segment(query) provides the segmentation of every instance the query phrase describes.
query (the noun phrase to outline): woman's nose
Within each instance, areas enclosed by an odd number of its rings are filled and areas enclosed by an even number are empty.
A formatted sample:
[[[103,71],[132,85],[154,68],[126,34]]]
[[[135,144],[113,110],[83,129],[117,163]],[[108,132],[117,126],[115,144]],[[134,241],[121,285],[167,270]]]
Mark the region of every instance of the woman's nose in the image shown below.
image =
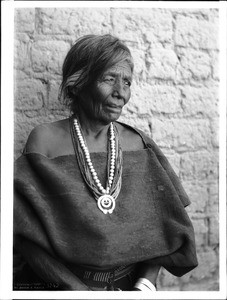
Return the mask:
[[[119,97],[124,97],[125,94],[124,85],[122,81],[123,80],[118,80],[115,82],[114,89],[114,95],[118,96]]]

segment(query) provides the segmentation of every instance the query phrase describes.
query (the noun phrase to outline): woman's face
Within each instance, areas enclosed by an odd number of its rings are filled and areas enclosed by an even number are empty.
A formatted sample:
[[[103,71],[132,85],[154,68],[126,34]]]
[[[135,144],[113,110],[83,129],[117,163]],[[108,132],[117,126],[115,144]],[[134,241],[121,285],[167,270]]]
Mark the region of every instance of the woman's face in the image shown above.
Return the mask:
[[[118,63],[113,66],[105,71],[101,77],[97,79],[90,91],[87,91],[84,93],[80,103],[83,110],[87,117],[93,120],[98,121],[103,124],[107,124],[118,119],[121,114],[123,106],[129,101],[131,94],[130,88],[132,79],[132,73],[130,65],[126,60],[122,62]]]

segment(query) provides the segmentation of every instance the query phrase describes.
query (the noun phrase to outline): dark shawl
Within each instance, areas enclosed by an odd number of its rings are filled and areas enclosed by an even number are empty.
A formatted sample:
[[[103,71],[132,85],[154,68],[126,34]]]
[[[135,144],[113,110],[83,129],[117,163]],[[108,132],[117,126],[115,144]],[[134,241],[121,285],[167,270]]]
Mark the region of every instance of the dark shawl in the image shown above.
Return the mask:
[[[104,268],[140,262],[144,261],[148,263],[161,265],[174,275],[181,276],[188,272],[197,266],[197,262],[193,227],[184,207],[190,203],[188,198],[178,178],[163,154],[154,142],[139,131],[145,145],[145,150],[123,152],[123,172],[122,189],[116,201],[116,207],[113,213],[105,215],[97,208],[97,204],[84,182],[74,155],[65,155],[50,159],[38,153],[23,154],[15,163],[14,234],[14,241],[15,249],[20,252],[36,273],[47,282],[60,282],[68,289],[75,289],[84,290],[83,285],[75,283],[75,276],[70,270],[70,266],[81,264]],[[105,181],[106,165],[106,153],[91,153],[91,158],[102,182]]]

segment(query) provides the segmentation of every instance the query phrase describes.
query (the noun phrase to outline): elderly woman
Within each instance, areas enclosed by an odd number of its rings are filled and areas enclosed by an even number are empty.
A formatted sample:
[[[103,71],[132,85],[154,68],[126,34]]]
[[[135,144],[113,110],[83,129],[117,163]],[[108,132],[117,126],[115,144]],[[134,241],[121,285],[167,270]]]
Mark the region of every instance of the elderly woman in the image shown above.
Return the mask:
[[[25,261],[20,270],[15,273],[14,282],[14,289],[38,288],[43,289],[81,290],[136,290],[155,291],[158,273],[161,266],[176,276],[182,276],[197,266],[193,228],[184,207],[190,203],[177,177],[157,145],[142,132],[118,121],[123,108],[129,101],[133,70],[133,61],[129,49],[118,39],[110,35],[99,36],[89,35],[79,39],[68,52],[63,65],[63,78],[60,91],[60,95],[70,107],[72,114],[69,118],[52,123],[37,126],[30,134],[23,155],[16,161],[15,182],[14,245],[15,253]],[[15,269],[19,259],[15,260]]]

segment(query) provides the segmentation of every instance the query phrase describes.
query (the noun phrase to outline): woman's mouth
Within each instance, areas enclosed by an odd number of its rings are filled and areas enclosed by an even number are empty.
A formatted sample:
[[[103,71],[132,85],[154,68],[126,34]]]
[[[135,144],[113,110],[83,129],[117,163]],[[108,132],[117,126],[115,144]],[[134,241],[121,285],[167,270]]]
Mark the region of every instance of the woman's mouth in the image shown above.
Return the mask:
[[[122,106],[120,105],[110,104],[108,104],[105,106],[108,111],[114,112],[118,113],[116,112],[121,112],[122,108]]]

